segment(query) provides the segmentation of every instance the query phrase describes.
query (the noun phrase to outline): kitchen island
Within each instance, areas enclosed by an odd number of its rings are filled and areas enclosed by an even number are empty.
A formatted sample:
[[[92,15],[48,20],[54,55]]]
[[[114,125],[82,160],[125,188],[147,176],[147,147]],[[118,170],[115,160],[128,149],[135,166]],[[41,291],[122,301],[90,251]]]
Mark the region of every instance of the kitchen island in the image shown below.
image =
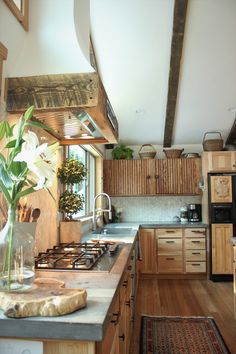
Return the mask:
[[[108,327],[114,316],[114,304],[120,296],[120,289],[122,285],[124,275],[129,265],[129,261],[137,238],[137,229],[134,228],[131,233],[121,236],[123,241],[122,247],[118,257],[115,263],[110,271],[99,271],[95,272],[91,271],[36,271],[37,278],[51,278],[64,281],[66,288],[84,288],[87,292],[87,307],[73,313],[67,315],[56,317],[31,317],[20,319],[12,319],[5,317],[2,310],[0,313],[0,334],[1,338],[12,338],[36,340],[43,342],[43,354],[62,353],[72,354],[81,352],[90,354],[103,352],[99,348],[99,343],[104,339]],[[92,234],[85,237],[88,239],[94,237]],[[110,234],[109,239],[113,238]]]
[[[122,331],[126,328],[128,336],[130,336],[130,329],[128,329],[127,320],[132,317],[132,313],[126,314],[126,307],[130,311],[130,303],[126,296],[126,291],[129,297],[127,273],[129,277],[130,267],[130,261],[132,257],[137,258],[137,238],[139,228],[164,228],[168,227],[181,228],[186,227],[193,228],[206,226],[201,223],[193,223],[149,222],[142,222],[138,223],[132,223],[110,224],[106,226],[109,228],[131,227],[133,229],[127,234],[117,232],[111,235],[108,230],[106,234],[89,234],[84,236],[82,241],[88,241],[93,238],[100,240],[105,239],[114,240],[123,244],[119,255],[115,263],[110,271],[49,271],[37,271],[37,277],[44,278],[53,278],[65,282],[66,288],[82,288],[86,289],[88,295],[86,308],[64,316],[54,317],[32,317],[21,319],[14,319],[6,318],[1,310],[0,315],[0,334],[1,338],[13,338],[24,339],[43,342],[43,354],[49,354],[60,353],[75,354],[83,350],[83,354],[93,354],[116,353],[115,344],[109,342],[114,338],[118,337],[118,341],[122,341],[123,346],[125,342],[124,332],[119,332],[119,327]],[[117,316],[120,317],[121,325],[117,326],[118,320]],[[124,347],[120,352],[124,353],[128,353]],[[125,316],[121,317],[121,311],[125,312]],[[133,306],[136,301],[132,297]],[[121,302],[126,305],[121,307]],[[134,257],[133,255],[134,249],[136,252]],[[137,275],[135,270],[133,276]]]

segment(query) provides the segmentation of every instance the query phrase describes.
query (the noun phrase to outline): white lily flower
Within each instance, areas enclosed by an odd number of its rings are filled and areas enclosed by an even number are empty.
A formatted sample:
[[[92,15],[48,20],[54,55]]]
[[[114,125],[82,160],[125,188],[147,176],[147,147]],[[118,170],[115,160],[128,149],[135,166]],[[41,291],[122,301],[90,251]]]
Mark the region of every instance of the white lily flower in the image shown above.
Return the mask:
[[[55,175],[55,168],[57,161],[56,150],[57,152],[59,144],[57,143],[48,146],[48,144],[46,143],[39,145],[39,141],[37,135],[31,131],[23,135],[24,142],[22,145],[21,152],[18,153],[14,159],[14,161],[22,161],[26,162],[28,168],[31,174],[33,181],[37,185],[33,188],[36,190],[52,186],[53,179]]]

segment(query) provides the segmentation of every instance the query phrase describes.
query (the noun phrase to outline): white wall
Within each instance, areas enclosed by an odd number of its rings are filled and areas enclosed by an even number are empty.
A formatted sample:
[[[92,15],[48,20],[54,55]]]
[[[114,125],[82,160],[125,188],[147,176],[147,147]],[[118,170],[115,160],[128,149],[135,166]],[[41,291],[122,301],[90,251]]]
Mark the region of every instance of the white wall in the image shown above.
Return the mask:
[[[86,56],[88,56],[88,50],[89,32],[84,25],[75,27],[75,23],[74,12],[74,0],[30,0],[29,5],[29,31],[26,33],[2,0],[0,3],[0,40],[8,49],[8,57],[4,67],[4,77],[15,77],[37,75],[89,72],[93,70],[80,48],[78,40],[78,31],[81,30],[80,37],[80,41],[83,45]],[[80,16],[82,16],[84,11],[86,20],[89,18],[89,8],[88,6],[82,6]],[[84,5],[83,2],[78,2],[76,9],[78,12],[80,3]]]

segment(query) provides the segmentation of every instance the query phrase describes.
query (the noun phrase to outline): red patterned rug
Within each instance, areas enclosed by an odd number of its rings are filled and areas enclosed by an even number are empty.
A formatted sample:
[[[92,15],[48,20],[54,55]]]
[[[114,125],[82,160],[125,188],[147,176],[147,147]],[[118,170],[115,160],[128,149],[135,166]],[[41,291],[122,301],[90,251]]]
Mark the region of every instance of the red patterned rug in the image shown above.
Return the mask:
[[[142,316],[141,327],[140,354],[204,354],[202,353],[208,354],[212,353],[217,354],[230,354],[216,325],[213,318],[205,317],[160,317]]]

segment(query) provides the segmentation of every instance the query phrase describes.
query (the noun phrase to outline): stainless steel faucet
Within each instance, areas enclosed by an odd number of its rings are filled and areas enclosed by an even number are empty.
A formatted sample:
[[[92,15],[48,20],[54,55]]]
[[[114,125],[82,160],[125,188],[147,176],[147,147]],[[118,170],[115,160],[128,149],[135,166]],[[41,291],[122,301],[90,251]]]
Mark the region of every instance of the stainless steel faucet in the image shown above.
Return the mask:
[[[93,206],[93,227],[92,225],[93,230],[96,230],[96,213],[97,211],[108,212],[109,214],[109,220],[113,219],[112,218],[111,201],[110,196],[106,193],[100,193],[95,196]],[[108,209],[98,208],[96,210],[96,201],[99,196],[103,196],[107,198],[108,200]]]

